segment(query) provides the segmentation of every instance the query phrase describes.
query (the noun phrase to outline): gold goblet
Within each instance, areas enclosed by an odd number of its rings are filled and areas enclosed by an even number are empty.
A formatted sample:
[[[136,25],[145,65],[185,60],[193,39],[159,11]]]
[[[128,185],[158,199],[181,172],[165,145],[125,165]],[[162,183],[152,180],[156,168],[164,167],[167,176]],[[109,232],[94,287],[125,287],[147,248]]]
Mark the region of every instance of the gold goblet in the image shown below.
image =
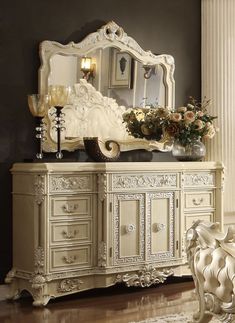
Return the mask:
[[[38,140],[38,151],[36,154],[36,158],[38,159],[42,159],[43,157],[42,144],[44,137],[44,125],[42,120],[43,118],[46,114],[49,108],[49,95],[47,94],[31,94],[29,95],[28,96],[28,103],[29,109],[32,115],[35,117],[36,121],[36,128],[35,126],[36,133],[36,137]]]

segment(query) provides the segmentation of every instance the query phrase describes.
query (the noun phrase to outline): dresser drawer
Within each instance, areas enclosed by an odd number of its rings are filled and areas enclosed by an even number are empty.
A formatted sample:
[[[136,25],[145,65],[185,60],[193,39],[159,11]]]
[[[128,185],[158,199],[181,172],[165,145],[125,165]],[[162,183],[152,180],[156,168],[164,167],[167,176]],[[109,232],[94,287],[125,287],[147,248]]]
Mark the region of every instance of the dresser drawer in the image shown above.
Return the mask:
[[[214,214],[213,212],[210,212],[206,213],[202,213],[189,215],[185,217],[185,230],[189,229],[192,225],[194,223],[198,220],[200,220],[208,222],[214,222]]]
[[[215,182],[215,172],[211,171],[210,172],[206,171],[200,172],[186,172],[183,178],[184,180],[184,187],[196,188],[197,187],[201,189],[202,189],[205,187],[214,187],[216,183]]]
[[[93,182],[92,180],[93,178],[91,174],[85,174],[81,175],[53,175],[50,177],[49,186],[49,191],[53,193],[68,192],[88,192],[92,191],[93,186]]]
[[[144,173],[138,174],[140,173],[132,174],[113,174],[111,181],[111,189],[114,191],[127,191],[131,189],[143,191],[144,190],[153,190],[161,188],[177,188],[179,185],[179,173],[154,173]]]
[[[184,204],[185,209],[189,209],[206,208],[213,208],[214,206],[214,196],[213,191],[205,191],[203,192],[193,191],[191,192],[186,192],[184,202],[185,200],[185,206]]]
[[[87,195],[81,195],[78,197],[52,197],[51,200],[51,205],[52,211],[51,213],[52,217],[68,217],[70,218],[78,216],[90,216],[91,214],[91,196]]]
[[[91,267],[91,247],[90,245],[86,245],[86,246],[62,248],[52,248],[51,250],[50,261],[51,259],[50,268],[51,271],[61,269],[71,269],[75,267],[79,270],[79,267]]]
[[[87,242],[91,242],[91,221],[87,220],[88,221],[83,221],[68,223],[52,223],[51,226],[51,244],[59,244],[64,243],[62,244],[69,243],[76,243],[74,242],[80,243]]]

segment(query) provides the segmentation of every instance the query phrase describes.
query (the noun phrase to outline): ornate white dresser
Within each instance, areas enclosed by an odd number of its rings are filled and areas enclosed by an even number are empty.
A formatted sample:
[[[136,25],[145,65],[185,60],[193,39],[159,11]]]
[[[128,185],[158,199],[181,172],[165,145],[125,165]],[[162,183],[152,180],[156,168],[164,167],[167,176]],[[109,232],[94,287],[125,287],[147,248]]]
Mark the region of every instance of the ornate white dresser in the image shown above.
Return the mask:
[[[223,223],[222,205],[223,177],[223,164],[211,162],[170,162],[118,163],[23,163],[15,164],[12,169],[13,179],[13,267],[6,277],[6,282],[10,284],[10,298],[17,298],[24,289],[32,294],[36,306],[46,305],[51,298],[93,288],[110,286],[118,282],[124,282],[129,286],[149,286],[163,281],[171,274],[178,275],[189,274],[186,264],[186,257],[184,247],[184,232],[195,220],[200,219]]]

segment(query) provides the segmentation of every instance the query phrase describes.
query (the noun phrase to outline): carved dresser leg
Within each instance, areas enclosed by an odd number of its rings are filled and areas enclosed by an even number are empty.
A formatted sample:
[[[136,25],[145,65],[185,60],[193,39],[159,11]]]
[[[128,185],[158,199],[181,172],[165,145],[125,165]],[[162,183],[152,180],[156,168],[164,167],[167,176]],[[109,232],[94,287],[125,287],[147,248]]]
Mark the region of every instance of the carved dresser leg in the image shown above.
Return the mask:
[[[8,284],[9,284],[8,289],[8,293],[6,297],[9,300],[15,300],[19,298],[20,296],[20,289],[18,288],[18,284],[16,283],[15,276],[15,270],[13,269],[10,271],[9,271],[5,279],[5,283]]]
[[[32,290],[33,288],[32,295],[34,300],[33,303],[34,306],[46,306],[49,301],[51,297],[47,293],[47,288],[45,276],[38,274],[34,276],[31,282],[32,282]]]

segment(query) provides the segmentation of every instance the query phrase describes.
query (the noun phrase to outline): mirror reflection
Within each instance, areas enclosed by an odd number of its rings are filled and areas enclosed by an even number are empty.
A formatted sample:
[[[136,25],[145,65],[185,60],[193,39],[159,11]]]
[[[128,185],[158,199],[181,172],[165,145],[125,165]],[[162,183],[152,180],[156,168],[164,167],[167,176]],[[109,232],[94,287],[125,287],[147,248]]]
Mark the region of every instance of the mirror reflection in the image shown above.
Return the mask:
[[[113,47],[108,47],[103,49],[101,48],[90,52],[83,56],[77,55],[68,55],[56,54],[51,57],[50,62],[50,73],[48,79],[48,85],[55,85],[59,84],[67,86],[71,86],[79,82],[83,77],[105,96],[116,99],[118,104],[128,107],[143,107],[151,105],[155,106],[159,105],[166,106],[166,91],[163,76],[164,78],[163,67],[159,64],[150,67],[148,78],[144,77],[146,71],[142,63],[137,60],[130,54]],[[88,61],[89,67],[82,66]]]
[[[71,103],[63,108],[64,122],[64,130],[61,135],[62,141],[61,149],[71,151],[84,148],[83,137],[95,136],[104,141],[115,140],[119,143],[121,151],[140,149],[169,151],[168,140],[164,137],[158,141],[150,142],[142,138],[136,139],[128,133],[123,121],[123,114],[130,108],[140,108],[148,106],[156,107],[161,106],[174,109],[175,92],[174,71],[174,58],[168,54],[156,55],[149,51],[143,50],[136,40],[126,34],[123,29],[114,22],[110,21],[95,32],[88,35],[79,43],[70,42],[64,45],[54,41],[41,41],[39,53],[41,61],[39,72],[39,93],[47,94],[50,86],[56,85],[71,86],[73,90],[73,98]],[[49,111],[45,117],[45,139],[43,143],[43,151],[56,151],[57,142],[54,124]]]

